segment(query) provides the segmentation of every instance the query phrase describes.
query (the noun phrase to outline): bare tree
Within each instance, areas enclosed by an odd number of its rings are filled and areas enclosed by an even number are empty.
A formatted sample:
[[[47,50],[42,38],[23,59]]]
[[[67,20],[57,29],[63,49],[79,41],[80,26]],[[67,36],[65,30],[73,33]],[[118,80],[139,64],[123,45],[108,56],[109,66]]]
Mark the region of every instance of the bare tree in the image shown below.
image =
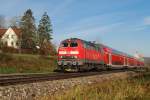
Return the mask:
[[[12,17],[9,21],[9,26],[12,27],[18,28],[19,27],[20,17]]]

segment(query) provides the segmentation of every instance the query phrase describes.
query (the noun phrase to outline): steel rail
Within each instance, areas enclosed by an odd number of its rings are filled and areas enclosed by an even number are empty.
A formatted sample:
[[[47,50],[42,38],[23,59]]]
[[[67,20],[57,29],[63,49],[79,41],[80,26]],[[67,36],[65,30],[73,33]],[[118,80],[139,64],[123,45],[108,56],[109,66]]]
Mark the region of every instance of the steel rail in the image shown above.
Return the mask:
[[[38,82],[47,81],[51,81],[55,80],[66,79],[80,77],[89,76],[96,75],[107,74],[112,73],[123,72],[130,71],[128,70],[113,70],[109,71],[105,71],[97,72],[93,72],[77,73],[63,73],[47,74],[42,74],[36,75],[38,74],[34,75],[35,74],[31,75],[25,75],[21,76],[17,75],[9,77],[8,76],[4,77],[3,75],[3,79],[1,76],[0,78],[0,86],[6,86],[10,85],[23,84]]]

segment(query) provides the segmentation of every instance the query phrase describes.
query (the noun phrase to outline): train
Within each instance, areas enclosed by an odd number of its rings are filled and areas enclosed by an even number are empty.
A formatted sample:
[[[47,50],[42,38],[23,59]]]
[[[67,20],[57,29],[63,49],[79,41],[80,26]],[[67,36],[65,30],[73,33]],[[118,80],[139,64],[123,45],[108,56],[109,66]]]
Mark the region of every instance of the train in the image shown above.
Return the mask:
[[[144,66],[144,61],[141,60],[136,58],[135,57],[125,53],[119,51],[109,47],[103,44],[87,41],[77,38],[68,38],[70,39],[66,39],[61,42],[59,47],[58,50],[58,62],[57,60],[58,68],[56,68],[62,71],[78,71],[76,72],[84,71],[88,71],[93,69],[98,70],[102,70],[117,69],[136,68],[136,69],[145,67]]]

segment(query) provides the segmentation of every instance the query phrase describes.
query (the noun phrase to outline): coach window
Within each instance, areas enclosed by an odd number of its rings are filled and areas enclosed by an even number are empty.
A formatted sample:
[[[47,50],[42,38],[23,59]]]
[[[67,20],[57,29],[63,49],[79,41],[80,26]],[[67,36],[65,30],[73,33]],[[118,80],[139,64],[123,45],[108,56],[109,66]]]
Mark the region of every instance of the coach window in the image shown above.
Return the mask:
[[[87,49],[90,49],[90,45],[88,43],[87,45]]]
[[[90,45],[90,49],[93,50],[94,50],[94,46],[92,45]]]
[[[86,43],[83,44],[84,48],[88,48],[86,47]]]
[[[96,47],[96,51],[99,51],[99,47],[96,46],[95,49]]]
[[[92,50],[92,46],[90,45],[89,44],[89,49]]]
[[[90,49],[93,50],[93,46],[91,45],[90,44]]]
[[[84,44],[84,48],[88,48],[88,45],[85,41]]]

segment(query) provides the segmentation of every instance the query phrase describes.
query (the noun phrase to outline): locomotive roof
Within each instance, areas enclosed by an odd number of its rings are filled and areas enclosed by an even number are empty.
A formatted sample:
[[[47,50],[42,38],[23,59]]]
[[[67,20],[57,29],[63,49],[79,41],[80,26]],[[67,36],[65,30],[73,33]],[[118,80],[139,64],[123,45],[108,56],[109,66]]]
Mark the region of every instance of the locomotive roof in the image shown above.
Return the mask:
[[[112,52],[116,54],[127,56],[131,58],[136,58],[133,56],[128,54],[117,50],[107,46],[103,44],[100,44],[101,46],[111,49]]]
[[[111,49],[112,52],[117,54],[127,56],[131,58],[134,58],[137,59],[133,56],[128,54],[114,49],[103,44],[99,43],[98,44],[96,43],[92,43],[94,42],[84,40],[77,38],[70,38],[71,41],[72,40],[78,40],[82,41],[91,45],[95,45],[105,47]],[[65,39],[68,40],[69,40],[69,39]]]

